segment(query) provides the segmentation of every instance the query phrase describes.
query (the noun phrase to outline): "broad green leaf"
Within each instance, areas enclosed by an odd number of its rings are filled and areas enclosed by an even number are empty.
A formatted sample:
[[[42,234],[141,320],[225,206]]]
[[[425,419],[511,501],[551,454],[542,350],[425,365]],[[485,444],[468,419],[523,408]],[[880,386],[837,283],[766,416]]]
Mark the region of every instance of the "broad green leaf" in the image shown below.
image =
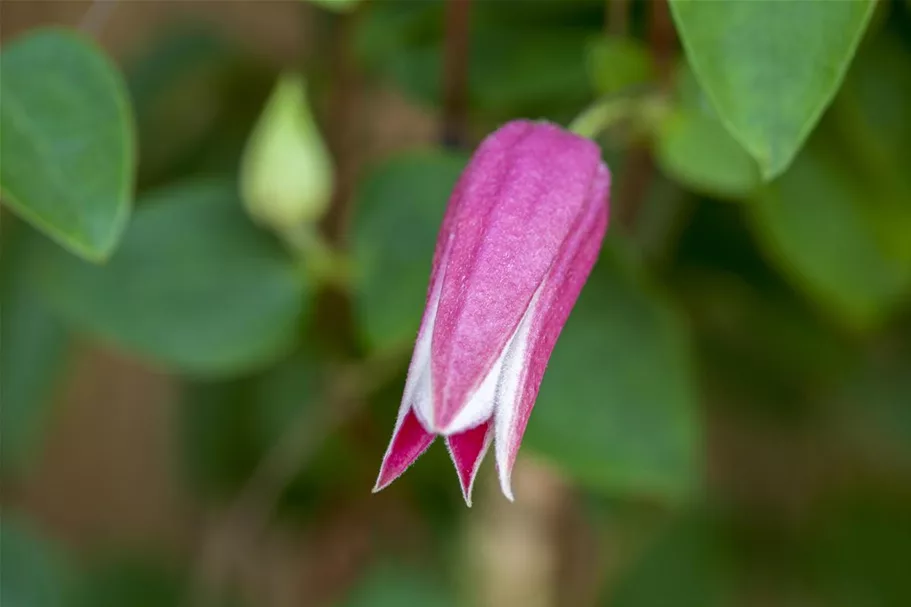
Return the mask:
[[[2,555],[2,580],[0,580],[0,603],[5,607],[64,607],[72,580],[69,565],[56,546],[38,535],[33,527],[17,517],[12,517],[5,511],[0,524],[0,555]]]
[[[91,266],[49,246],[36,251],[33,273],[49,305],[76,328],[164,366],[192,374],[223,375],[260,367],[287,353],[296,342],[300,317],[306,306],[307,286],[300,272],[273,238],[257,229],[246,219],[232,182],[202,181],[173,186],[150,195],[137,212],[118,253],[103,267]]]
[[[873,0],[858,0],[847,2],[766,2],[671,0],[670,6],[690,64],[717,109],[722,121],[734,136],[758,161],[763,177],[768,180],[782,173],[789,165],[837,91],[875,7]]]
[[[545,456],[569,476],[588,488],[607,494],[651,496],[675,501],[689,499],[701,483],[700,431],[696,408],[696,394],[688,341],[678,318],[662,298],[642,283],[627,266],[611,243],[607,245],[559,338],[544,378],[523,445]]]
[[[441,584],[435,580],[433,573],[398,564],[387,564],[374,567],[354,589],[347,598],[339,603],[340,607],[398,607],[406,605],[419,605],[423,607],[452,607],[454,602]]]
[[[354,246],[357,277],[355,293],[355,309],[367,343],[374,347],[389,347],[414,340],[422,317],[436,239],[450,193],[465,164],[465,157],[439,152],[413,152],[396,157],[375,168],[362,183],[357,196],[354,232]]]
[[[42,434],[51,412],[53,389],[62,366],[67,340],[67,335],[60,321],[52,315],[28,283],[26,258],[27,239],[38,236],[22,225],[15,226],[12,235],[4,231],[0,261],[0,299],[2,303],[0,330],[0,401],[2,405],[2,423],[0,427],[0,460],[3,474],[15,473],[26,468],[41,442]]]
[[[911,287],[911,264],[886,254],[866,216],[870,212],[863,207],[877,204],[873,199],[880,193],[869,188],[839,142],[821,130],[808,144],[787,173],[761,190],[749,206],[754,229],[761,244],[771,257],[792,280],[818,303],[858,329],[871,328],[906,298]]]
[[[53,29],[35,31],[12,42],[0,54],[0,95],[3,101],[0,106],[0,193],[5,204],[72,252],[93,261],[102,261],[109,257],[122,235],[128,219],[135,174],[133,118],[124,83],[117,69],[91,41],[76,33]]]
[[[630,87],[649,82],[655,75],[655,70],[649,51],[643,43],[633,38],[602,37],[593,41],[589,46],[587,56],[590,78],[597,93],[601,95],[616,93]]]
[[[731,594],[722,564],[723,557],[717,531],[704,521],[683,519],[675,522],[666,529],[618,582],[610,594],[602,603],[606,607],[665,607],[671,605],[678,607],[718,607],[729,604]]]

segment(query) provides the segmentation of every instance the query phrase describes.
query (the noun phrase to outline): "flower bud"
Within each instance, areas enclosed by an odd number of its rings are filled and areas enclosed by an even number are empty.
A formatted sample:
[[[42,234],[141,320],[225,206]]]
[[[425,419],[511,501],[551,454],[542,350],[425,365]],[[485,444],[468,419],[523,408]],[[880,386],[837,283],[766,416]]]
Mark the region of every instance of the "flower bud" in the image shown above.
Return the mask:
[[[305,82],[299,75],[285,74],[278,81],[247,143],[241,166],[241,194],[248,211],[255,220],[279,231],[287,231],[318,220],[323,216],[331,201],[334,180],[332,160],[319,132],[307,100]]]
[[[510,475],[552,349],[598,256],[607,226],[609,173],[594,142],[545,122],[513,121],[485,138],[460,178],[450,200],[437,242],[424,317],[419,331],[391,444],[385,455],[375,490],[385,487],[410,466],[438,435],[443,436],[456,468],[466,501],[470,505],[471,489],[480,464],[491,442],[495,444],[496,463],[503,493],[512,500]]]

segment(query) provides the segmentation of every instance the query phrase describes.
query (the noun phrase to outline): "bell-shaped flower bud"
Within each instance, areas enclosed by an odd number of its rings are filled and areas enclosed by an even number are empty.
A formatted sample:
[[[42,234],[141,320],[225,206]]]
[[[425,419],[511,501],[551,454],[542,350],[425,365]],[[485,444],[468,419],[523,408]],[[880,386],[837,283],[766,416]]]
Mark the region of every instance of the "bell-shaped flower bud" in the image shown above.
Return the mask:
[[[390,446],[384,458],[375,491],[387,486],[418,458],[438,435],[443,436],[456,468],[466,502],[470,505],[472,485],[489,443],[494,442],[496,461],[502,492],[512,500],[510,476],[552,349],[599,254],[608,221],[609,172],[594,142],[545,122],[513,121],[485,138],[460,178],[451,197],[438,238],[429,285],[427,301]]]
[[[247,143],[241,166],[241,194],[248,211],[255,220],[278,231],[292,230],[302,225],[319,220],[328,208],[333,194],[334,175],[332,159],[321,137],[308,102],[305,82],[299,75],[285,74],[278,81]]]

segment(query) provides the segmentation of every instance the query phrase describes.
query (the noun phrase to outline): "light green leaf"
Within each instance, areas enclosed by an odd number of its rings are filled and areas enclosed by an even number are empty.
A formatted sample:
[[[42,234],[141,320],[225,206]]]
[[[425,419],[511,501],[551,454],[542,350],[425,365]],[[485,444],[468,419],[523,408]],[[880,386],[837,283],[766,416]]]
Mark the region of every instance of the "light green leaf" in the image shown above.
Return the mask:
[[[37,31],[11,43],[0,54],[0,95],[3,101],[0,105],[0,193],[5,204],[72,252],[93,261],[105,260],[114,249],[127,223],[134,181],[134,125],[125,85],[117,69],[89,39],[64,30],[49,29]]]
[[[770,2],[670,0],[670,6],[689,61],[727,128],[758,161],[764,179],[773,179],[787,168],[836,93],[873,12],[873,0],[857,0],[846,2]]]
[[[23,224],[16,227],[11,235],[4,232],[0,262],[0,298],[2,302],[0,329],[0,401],[2,405],[2,423],[0,427],[0,459],[4,474],[14,473],[25,469],[41,442],[42,434],[51,412],[53,402],[52,393],[63,361],[67,340],[67,335],[60,321],[52,315],[28,283],[25,254],[28,246],[27,239],[39,237]]]
[[[819,304],[859,330],[873,328],[906,297],[911,287],[911,263],[886,254],[877,239],[875,231],[865,217],[870,211],[863,207],[878,204],[873,200],[879,193],[868,188],[838,140],[829,140],[827,133],[821,131],[808,144],[787,173],[758,193],[750,208],[753,226],[761,245],[790,278]]]
[[[363,0],[308,0],[312,3],[334,12],[343,13],[350,12],[354,10],[358,3]]]
[[[435,152],[413,152],[394,158],[375,168],[362,184],[357,196],[354,235],[354,244],[357,279],[355,294],[355,308],[367,342],[374,347],[391,347],[414,340],[422,317],[434,249],[443,214],[452,189],[465,164],[464,156]]]
[[[48,304],[77,328],[165,366],[193,374],[210,375],[231,374],[265,365],[289,351],[296,341],[299,320],[306,303],[307,287],[300,272],[273,238],[255,228],[245,216],[232,183],[217,181],[202,181],[173,186],[149,196],[138,211],[119,251],[104,267],[91,266],[48,246],[36,252],[33,272]]]
[[[613,245],[609,243],[594,270],[557,343],[531,417],[524,445],[546,456],[566,474],[592,490],[608,494],[652,496],[672,500],[689,499],[701,482],[700,434],[696,408],[696,394],[687,338],[676,315],[658,295],[648,288],[625,266]]]
[[[2,583],[0,583],[0,603],[5,607],[64,607],[72,579],[66,560],[53,544],[38,535],[31,525],[18,518],[14,518],[5,513],[0,525],[0,555],[2,555]]]

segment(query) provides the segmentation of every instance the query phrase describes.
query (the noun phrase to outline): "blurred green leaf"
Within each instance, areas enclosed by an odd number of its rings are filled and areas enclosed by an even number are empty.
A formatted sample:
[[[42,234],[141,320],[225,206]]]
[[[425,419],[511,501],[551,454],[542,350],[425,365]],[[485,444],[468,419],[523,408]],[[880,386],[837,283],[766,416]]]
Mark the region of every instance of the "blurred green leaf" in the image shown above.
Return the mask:
[[[789,165],[836,93],[873,12],[874,2],[867,0],[848,2],[700,2],[690,0],[671,0],[670,6],[689,61],[728,129],[758,161],[764,178],[771,179],[782,173]]]
[[[432,572],[397,564],[377,566],[363,579],[346,600],[339,603],[341,607],[400,607],[406,605],[419,605],[423,607],[451,607],[454,603],[443,587],[436,581]]]
[[[845,156],[845,150],[821,130],[807,145],[787,173],[758,192],[750,207],[754,228],[761,245],[793,281],[821,305],[831,310],[852,326],[861,329],[873,327],[907,296],[911,282],[911,264],[885,254],[865,216],[864,208],[877,193],[866,188],[855,167]]]
[[[307,287],[299,271],[272,237],[256,229],[246,218],[232,183],[217,181],[197,181],[170,187],[150,195],[136,215],[117,254],[103,267],[91,266],[48,246],[36,251],[33,273],[49,305],[77,328],[171,368],[199,375],[225,375],[263,366],[289,351],[296,342],[300,317],[307,304]]]
[[[662,533],[620,580],[610,596],[603,601],[604,607],[664,607],[671,605],[678,607],[711,607],[732,604],[725,598],[729,596],[728,582],[723,571],[723,558],[717,532],[704,521],[682,520],[674,523]]]
[[[37,236],[23,224],[4,231],[0,261],[0,299],[2,303],[2,321],[0,325],[0,392],[3,422],[0,426],[0,460],[3,474],[18,472],[26,468],[40,443],[53,404],[52,393],[61,368],[67,343],[67,334],[58,319],[51,315],[42,301],[34,292],[28,282],[26,261],[27,239]]]
[[[187,594],[186,582],[172,569],[152,561],[148,557],[136,556],[134,557],[107,558],[98,563],[93,563],[75,588],[72,599],[67,602],[72,607],[177,607]]]
[[[649,51],[641,41],[631,38],[605,36],[594,40],[589,46],[587,56],[590,78],[596,92],[601,95],[612,94],[632,86],[647,83],[655,77],[655,69]]]
[[[464,156],[437,152],[412,152],[393,158],[376,167],[361,184],[357,197],[354,233],[354,253],[358,277],[355,293],[355,309],[367,343],[376,348],[394,346],[415,339],[423,312],[436,238],[451,191],[466,162]]]
[[[9,516],[6,511],[0,524],[0,555],[2,555],[2,583],[0,583],[0,603],[5,607],[64,607],[72,582],[69,566],[64,557],[53,544],[38,535],[35,529],[21,519]]]
[[[508,118],[529,115],[568,120],[592,95],[586,64],[586,50],[592,31],[573,22],[515,25],[515,15],[524,9],[510,4],[511,24],[489,17],[494,3],[480,3],[469,43],[469,83],[470,109],[487,122],[499,122]],[[429,105],[440,105],[442,96],[442,38],[443,2],[385,2],[373,3],[359,27],[357,39],[358,55],[369,69],[395,82],[408,94]]]
[[[911,155],[911,72],[911,55],[901,47],[899,40],[883,35],[860,51],[831,110],[831,119],[825,122],[841,137],[841,147],[869,193],[862,210],[868,223],[872,226],[885,254],[903,261],[911,260],[911,176],[908,170],[908,159]]]
[[[317,352],[300,351],[262,373],[230,381],[216,382],[190,382],[185,385],[178,421],[180,451],[185,477],[196,491],[205,496],[221,500],[235,495],[271,450],[282,441],[286,451],[290,432],[301,444],[306,443],[305,459],[298,462],[300,469],[285,487],[279,509],[281,514],[298,515],[352,487],[351,479],[355,472],[352,462],[356,450],[347,440],[340,428],[326,422],[333,413],[325,408],[325,368]]]
[[[238,155],[247,135],[247,131],[271,83],[269,74],[265,77],[248,65],[243,55],[211,25],[178,22],[169,24],[126,64],[126,76],[136,115],[139,149],[139,181],[141,186],[165,182],[205,161],[209,145],[216,145],[225,150],[224,140],[237,130],[238,142],[235,151]],[[236,104],[249,104],[247,113],[235,109]],[[235,80],[243,82],[243,87],[231,87]]]
[[[755,190],[762,183],[758,166],[753,158],[727,130],[723,125],[688,66],[684,63],[678,71],[675,81],[677,104],[664,118],[656,123],[654,135],[656,159],[664,172],[685,186],[702,193],[725,199],[742,199]]]
[[[830,607],[894,607],[911,604],[911,584],[908,579],[907,566],[911,558],[911,504],[899,495],[879,495],[865,490],[848,503],[836,503],[829,512],[818,518],[811,554],[815,566],[817,583]]]
[[[257,435],[256,403],[251,396],[249,379],[239,379],[225,382],[189,382],[184,386],[180,405],[177,410],[177,429],[179,440],[180,457],[184,479],[200,494],[220,499],[232,496],[251,474],[262,455],[262,448]]]
[[[7,45],[0,54],[0,94],[4,102],[0,105],[0,158],[0,192],[5,203],[17,213],[74,253],[93,261],[107,259],[119,241],[127,222],[134,183],[134,125],[126,89],[118,70],[93,42],[77,33],[54,29],[33,32]]]
[[[661,297],[640,280],[619,254],[611,240],[592,274],[559,339],[546,372],[524,444],[542,454],[588,488],[610,494],[638,494],[674,500],[689,499],[701,483],[700,434],[695,387],[687,339],[678,317]]]

